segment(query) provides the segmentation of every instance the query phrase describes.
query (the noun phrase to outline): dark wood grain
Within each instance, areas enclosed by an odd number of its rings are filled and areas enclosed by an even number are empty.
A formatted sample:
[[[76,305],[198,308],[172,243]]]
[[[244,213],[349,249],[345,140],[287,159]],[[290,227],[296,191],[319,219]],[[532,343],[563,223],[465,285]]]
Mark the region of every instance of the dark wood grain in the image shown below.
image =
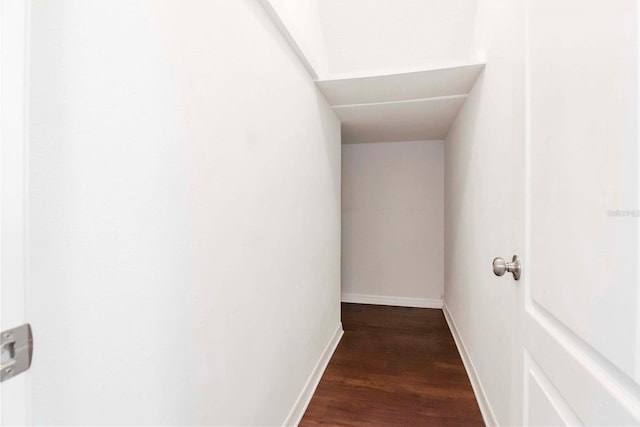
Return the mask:
[[[483,426],[484,424],[467,375],[441,310],[353,304],[342,304],[342,320],[345,333],[326,370],[300,425],[372,426]]]

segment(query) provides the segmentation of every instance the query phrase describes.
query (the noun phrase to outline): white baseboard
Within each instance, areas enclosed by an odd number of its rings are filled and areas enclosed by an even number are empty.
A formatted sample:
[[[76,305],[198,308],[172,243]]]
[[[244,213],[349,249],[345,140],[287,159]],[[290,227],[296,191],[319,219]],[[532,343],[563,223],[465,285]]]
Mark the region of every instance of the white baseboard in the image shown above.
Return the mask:
[[[317,387],[328,364],[344,333],[340,322],[333,336],[327,345],[296,401],[285,421],[283,426],[298,426],[312,398]]]
[[[434,308],[441,309],[443,305],[443,299],[413,298],[405,297],[385,296],[364,294],[348,293],[342,293],[342,302],[353,303],[383,305],[408,307],[427,308]]]
[[[497,422],[494,414],[478,376],[474,366],[464,344],[453,319],[445,303],[443,305],[443,311],[445,318],[453,337],[469,378],[477,401],[484,421],[487,426],[497,426]]]

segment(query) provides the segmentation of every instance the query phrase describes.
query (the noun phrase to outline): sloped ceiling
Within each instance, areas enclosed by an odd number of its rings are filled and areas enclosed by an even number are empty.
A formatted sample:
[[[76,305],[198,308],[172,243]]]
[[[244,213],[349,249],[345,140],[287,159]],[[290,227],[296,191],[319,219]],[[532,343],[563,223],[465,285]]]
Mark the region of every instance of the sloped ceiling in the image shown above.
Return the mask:
[[[444,139],[483,67],[471,50],[475,27],[477,0],[260,0],[316,82],[342,123],[342,143],[385,142],[415,140]]]
[[[325,47],[327,66],[327,79],[360,75],[387,74],[428,69],[446,65],[464,63],[474,60],[470,52],[476,17],[477,0],[317,0]]]
[[[342,122],[342,143],[388,142],[444,139],[452,123],[456,117],[484,66],[480,64],[469,65],[407,73],[344,79],[322,80],[315,82]]]

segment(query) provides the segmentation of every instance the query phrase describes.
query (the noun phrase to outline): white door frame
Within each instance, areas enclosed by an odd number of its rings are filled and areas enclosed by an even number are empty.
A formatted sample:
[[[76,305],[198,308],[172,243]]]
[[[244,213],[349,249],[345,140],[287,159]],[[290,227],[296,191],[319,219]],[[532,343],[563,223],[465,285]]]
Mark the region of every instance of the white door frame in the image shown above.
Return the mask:
[[[0,0],[0,187],[0,257],[1,261],[0,290],[0,331],[26,323],[27,241],[27,145],[28,53],[28,39],[30,0]],[[29,400],[29,371],[8,380],[0,385],[0,425],[23,425],[31,423]]]

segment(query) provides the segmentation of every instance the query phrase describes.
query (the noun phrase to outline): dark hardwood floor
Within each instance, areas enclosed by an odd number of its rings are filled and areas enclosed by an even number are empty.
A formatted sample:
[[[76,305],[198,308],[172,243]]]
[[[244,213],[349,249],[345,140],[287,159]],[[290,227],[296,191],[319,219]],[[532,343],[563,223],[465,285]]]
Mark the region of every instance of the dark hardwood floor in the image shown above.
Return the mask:
[[[342,320],[345,333],[328,366],[300,425],[385,426],[480,426],[484,425],[471,385],[441,310],[353,304],[342,304]]]

